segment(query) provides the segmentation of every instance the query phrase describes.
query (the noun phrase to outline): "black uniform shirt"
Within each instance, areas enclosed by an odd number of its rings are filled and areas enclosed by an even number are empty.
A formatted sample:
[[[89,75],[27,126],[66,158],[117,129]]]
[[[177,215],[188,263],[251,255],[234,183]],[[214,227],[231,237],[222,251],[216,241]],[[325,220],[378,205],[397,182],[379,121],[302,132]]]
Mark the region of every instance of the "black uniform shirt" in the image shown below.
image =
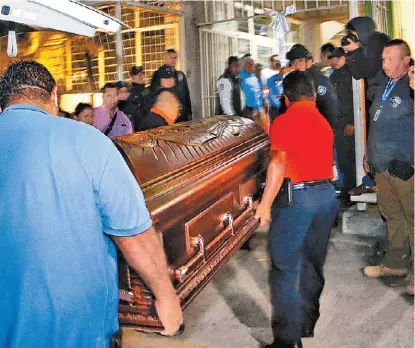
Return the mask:
[[[140,127],[140,131],[148,130],[160,127],[166,126],[168,125],[164,118],[162,117],[158,114],[153,112],[148,112],[142,121]]]

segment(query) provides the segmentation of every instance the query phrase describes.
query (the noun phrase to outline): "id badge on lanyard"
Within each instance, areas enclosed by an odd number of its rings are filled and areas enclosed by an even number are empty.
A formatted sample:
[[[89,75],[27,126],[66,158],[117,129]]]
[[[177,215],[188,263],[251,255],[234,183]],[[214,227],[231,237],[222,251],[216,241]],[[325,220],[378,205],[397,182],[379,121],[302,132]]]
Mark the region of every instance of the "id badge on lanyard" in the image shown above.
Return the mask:
[[[377,122],[381,113],[383,107],[387,100],[388,100],[391,93],[396,84],[396,82],[392,82],[391,78],[388,82],[382,95],[380,104],[376,111],[376,112],[373,119],[374,122]]]

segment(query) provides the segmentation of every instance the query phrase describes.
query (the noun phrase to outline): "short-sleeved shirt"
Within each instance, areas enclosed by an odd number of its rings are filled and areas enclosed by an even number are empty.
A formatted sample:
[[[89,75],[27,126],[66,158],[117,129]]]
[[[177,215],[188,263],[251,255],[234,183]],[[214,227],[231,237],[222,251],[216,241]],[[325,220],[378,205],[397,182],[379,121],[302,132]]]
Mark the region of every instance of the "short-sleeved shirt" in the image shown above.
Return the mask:
[[[283,77],[277,74],[272,75],[267,81],[267,85],[269,89],[269,101],[271,106],[279,109],[281,105],[281,99],[283,95]]]
[[[112,118],[117,114],[117,118],[113,126],[111,131],[109,132],[108,137],[111,138],[128,134],[132,133],[133,131],[131,122],[127,115],[120,111],[117,107],[114,112],[114,115],[110,115],[106,108],[103,105],[94,109],[94,120],[93,125],[103,133],[107,130],[111,122]]]
[[[271,125],[270,132],[271,151],[283,151],[287,153],[287,162],[286,166],[285,177],[290,178],[293,183],[308,181],[331,179],[333,178],[333,165],[334,161],[333,152],[334,136],[332,128],[326,119],[321,115],[316,106],[314,101],[300,101],[289,106],[286,112],[274,120]]]
[[[110,337],[118,328],[118,292],[117,251],[109,236],[132,236],[146,231],[152,224],[141,190],[121,155],[110,140],[93,127],[79,122],[50,115],[41,109],[30,105],[15,105],[7,108],[0,116],[0,263],[1,267],[0,286],[0,347],[16,348],[25,347],[55,347],[100,348],[109,346]]]

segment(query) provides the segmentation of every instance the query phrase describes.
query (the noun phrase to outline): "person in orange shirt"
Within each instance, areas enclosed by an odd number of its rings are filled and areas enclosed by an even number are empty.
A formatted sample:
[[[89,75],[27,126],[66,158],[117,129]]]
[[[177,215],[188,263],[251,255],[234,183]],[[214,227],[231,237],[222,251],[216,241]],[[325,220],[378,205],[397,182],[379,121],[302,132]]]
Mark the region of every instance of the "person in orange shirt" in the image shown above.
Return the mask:
[[[301,337],[312,337],[315,324],[319,316],[319,298],[324,285],[323,267],[329,235],[338,210],[338,202],[335,195],[335,189],[331,182],[333,175],[333,149],[334,135],[331,126],[318,110],[315,102],[316,94],[314,84],[307,72],[295,71],[286,76],[283,83],[285,100],[288,106],[287,111],[272,122],[270,130],[271,158],[267,171],[267,178],[263,196],[256,212],[256,217],[263,227],[270,222],[269,237],[271,264],[270,276],[271,296],[273,310],[272,317],[274,343],[266,347],[291,348],[302,348]],[[284,207],[278,204],[277,196],[285,178],[291,179],[292,201]]]

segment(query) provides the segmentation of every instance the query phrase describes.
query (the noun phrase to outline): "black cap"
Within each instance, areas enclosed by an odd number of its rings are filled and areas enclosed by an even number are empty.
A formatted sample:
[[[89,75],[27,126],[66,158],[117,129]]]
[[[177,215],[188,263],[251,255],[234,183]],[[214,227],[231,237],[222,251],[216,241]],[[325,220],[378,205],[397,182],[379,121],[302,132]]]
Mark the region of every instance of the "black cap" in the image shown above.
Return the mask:
[[[286,59],[289,59],[287,60],[292,61],[298,59],[307,58],[311,56],[310,52],[304,46],[300,44],[297,44],[293,46],[290,51],[286,53]]]
[[[159,69],[158,74],[160,78],[173,78],[175,75],[174,71],[171,67],[164,65]]]
[[[115,87],[118,89],[125,88],[123,87],[128,88],[129,88],[129,84],[123,81],[119,81],[115,83]]]
[[[328,58],[339,58],[345,56],[345,52],[343,48],[339,47],[337,47],[329,54]]]
[[[135,66],[131,68],[130,72],[130,76],[134,76],[140,73],[143,73],[144,71],[142,66]]]

